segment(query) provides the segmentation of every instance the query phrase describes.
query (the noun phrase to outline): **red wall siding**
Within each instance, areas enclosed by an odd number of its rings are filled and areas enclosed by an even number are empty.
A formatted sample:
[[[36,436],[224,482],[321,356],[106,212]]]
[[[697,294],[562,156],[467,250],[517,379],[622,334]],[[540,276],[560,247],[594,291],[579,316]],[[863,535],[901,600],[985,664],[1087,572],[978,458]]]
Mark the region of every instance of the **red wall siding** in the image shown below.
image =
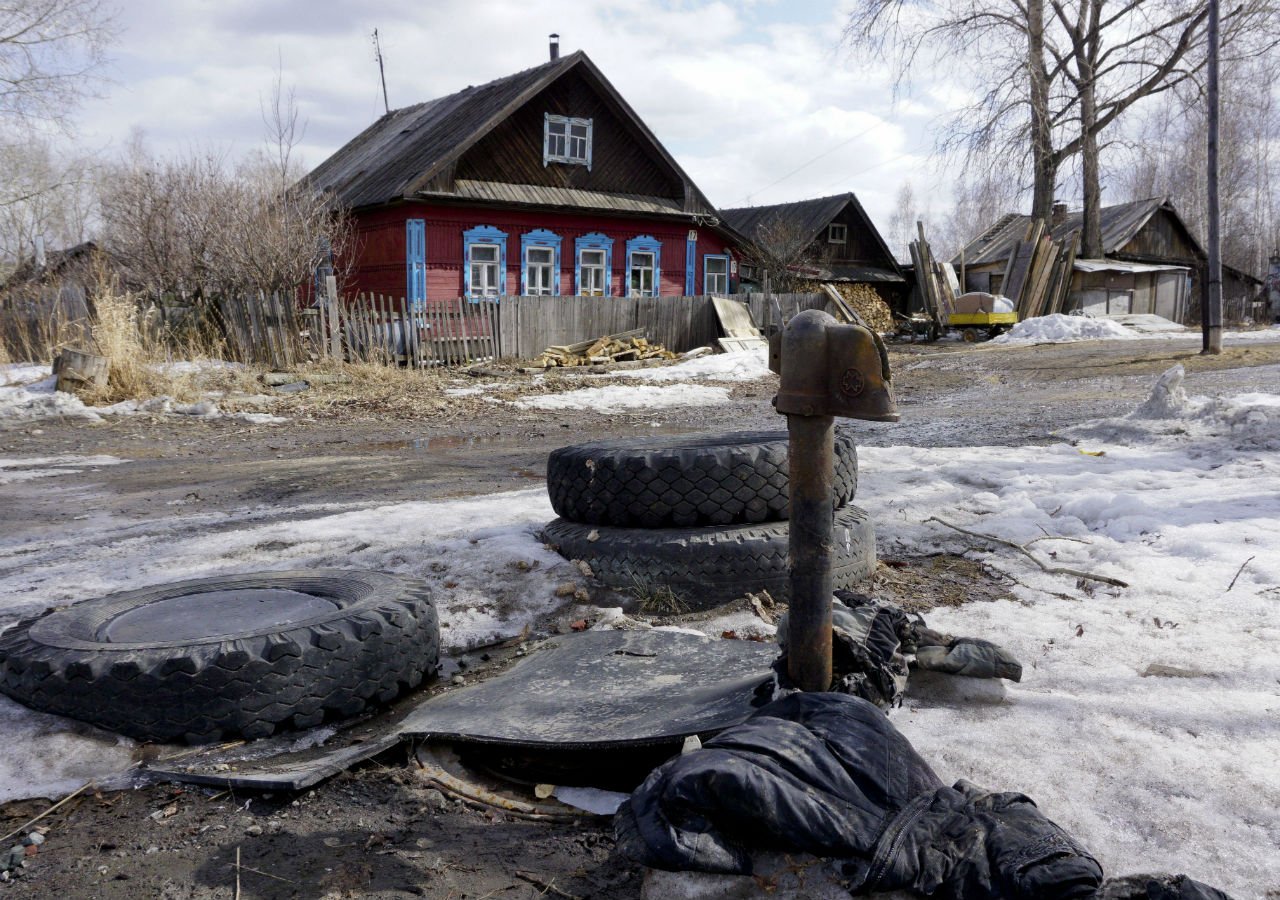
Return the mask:
[[[667,220],[610,217],[571,213],[406,204],[357,214],[357,257],[348,285],[348,291],[404,297],[407,287],[405,220],[415,217],[426,220],[427,296],[430,300],[452,299],[463,295],[463,232],[480,224],[495,227],[507,233],[507,292],[518,293],[520,284],[520,235],[541,228],[561,236],[561,293],[574,293],[575,238],[598,231],[613,239],[611,295],[624,295],[627,240],[646,234],[662,242],[660,295],[677,296],[685,294],[686,240],[689,226]],[[699,228],[695,264],[695,294],[703,290],[703,255],[729,253],[726,242],[707,228]]]

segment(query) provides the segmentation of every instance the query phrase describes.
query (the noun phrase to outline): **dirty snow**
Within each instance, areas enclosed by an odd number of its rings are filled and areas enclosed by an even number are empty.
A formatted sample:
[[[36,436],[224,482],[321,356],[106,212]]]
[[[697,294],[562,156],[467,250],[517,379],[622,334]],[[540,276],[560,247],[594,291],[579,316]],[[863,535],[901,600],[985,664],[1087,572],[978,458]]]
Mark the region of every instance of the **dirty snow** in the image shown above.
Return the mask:
[[[257,425],[284,423],[288,419],[264,413],[224,413],[212,399],[206,398],[190,403],[183,403],[166,396],[142,400],[128,400],[105,406],[89,406],[74,395],[56,390],[56,379],[49,374],[49,367],[29,365],[0,365],[0,402],[0,424],[33,421],[48,418],[67,418],[98,422],[107,416],[124,416],[138,414],[186,416],[205,419],[223,419]],[[201,363],[172,363],[166,365],[195,367],[189,371],[232,366],[228,364],[214,365],[216,361]]]
[[[1139,337],[1136,333],[1109,319],[1059,314],[1052,314],[1047,316],[1027,319],[1019,322],[1009,331],[993,339],[991,343],[1004,344],[1033,343],[1060,343],[1087,340],[1130,340]]]
[[[68,455],[54,457],[0,458],[0,485],[41,478],[79,474],[86,469],[92,470],[98,467],[124,463],[126,460],[107,455],[83,456]]]
[[[1024,791],[1093,852],[1111,874],[1158,870],[1185,872],[1240,897],[1261,897],[1280,883],[1280,706],[1280,395],[1257,394],[1207,399],[1176,370],[1161,377],[1150,400],[1129,416],[1074,429],[1053,447],[863,447],[858,502],[873,513],[882,556],[967,552],[1008,577],[1014,599],[932,610],[927,619],[934,628],[997,640],[1023,660],[1024,680],[998,691],[941,690],[923,679],[892,718],[945,780],[965,778],[996,789]],[[562,606],[554,588],[580,579],[576,570],[542,545],[536,531],[552,514],[543,489],[463,499],[372,507],[275,510],[255,522],[222,514],[179,514],[155,523],[118,520],[104,512],[91,537],[0,537],[0,626],[50,605],[174,578],[251,570],[345,566],[401,572],[426,579],[439,597],[446,645],[456,650],[515,635]],[[0,705],[0,798],[56,793],[84,778],[121,769],[127,761],[96,738],[10,705]],[[1028,545],[1045,563],[1118,578],[1132,585],[1122,589],[1042,571],[1021,554],[954,532],[931,517]],[[631,390],[651,409],[657,386]]]
[[[617,376],[650,381],[670,381],[693,380],[718,381],[751,381],[771,375],[768,365],[767,348],[754,349],[703,356],[669,366],[647,369],[628,370],[612,373]]]
[[[676,384],[669,386],[612,386],[581,389],[514,401],[514,405],[527,409],[532,408],[550,410],[568,409],[591,410],[604,414],[613,414],[634,411],[648,411],[661,408],[707,406],[722,404],[729,400],[729,388],[701,385]]]

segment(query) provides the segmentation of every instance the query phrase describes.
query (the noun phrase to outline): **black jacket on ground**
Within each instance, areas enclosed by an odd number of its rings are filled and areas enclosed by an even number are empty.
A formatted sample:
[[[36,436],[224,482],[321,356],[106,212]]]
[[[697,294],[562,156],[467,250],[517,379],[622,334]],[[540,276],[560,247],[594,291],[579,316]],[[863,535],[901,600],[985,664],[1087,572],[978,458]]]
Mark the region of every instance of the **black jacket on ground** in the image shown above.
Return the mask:
[[[765,706],[743,724],[727,730],[696,751],[676,758],[654,771],[620,808],[615,822],[619,849],[638,862],[660,869],[750,874],[752,853],[761,850],[792,850],[840,860],[855,893],[904,889],[960,900],[983,898],[1072,898],[1092,896],[1103,880],[1100,866],[1061,829],[1042,815],[1029,798],[1013,793],[987,793],[964,782],[947,788],[878,707],[860,698],[831,693],[794,694]]]

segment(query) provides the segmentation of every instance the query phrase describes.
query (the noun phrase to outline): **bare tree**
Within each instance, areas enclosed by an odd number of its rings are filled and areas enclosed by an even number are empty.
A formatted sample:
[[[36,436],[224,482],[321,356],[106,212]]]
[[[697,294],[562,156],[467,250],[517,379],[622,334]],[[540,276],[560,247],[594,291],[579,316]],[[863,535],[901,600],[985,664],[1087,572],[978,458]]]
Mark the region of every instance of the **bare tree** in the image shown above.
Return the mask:
[[[106,0],[10,0],[0,5],[0,122],[52,121],[61,123],[92,88],[104,65],[106,48],[115,35],[114,11]]]
[[[1019,147],[1018,157],[1032,170],[1032,215],[1049,219],[1060,169],[1069,160],[1080,156],[1084,214],[1081,254],[1100,254],[1100,156],[1102,136],[1138,102],[1173,89],[1196,76],[1203,67],[1205,6],[1195,0],[1027,0],[941,0],[917,3],[910,0],[859,0],[844,31],[846,40],[891,55],[901,81],[931,54],[952,66],[966,65],[980,98],[955,114],[940,144],[945,151],[965,153],[966,160],[1006,147]],[[1228,56],[1253,55],[1273,51],[1277,40],[1273,25],[1280,8],[1274,0],[1245,0],[1223,19],[1223,45]]]
[[[916,223],[919,218],[914,190],[909,179],[904,181],[897,192],[894,211],[890,219],[888,228],[890,249],[900,261],[905,257],[907,245],[915,238]]]
[[[802,284],[813,277],[813,269],[822,263],[823,255],[813,239],[812,233],[803,231],[793,223],[775,213],[762,220],[748,236],[752,241],[743,251],[742,264],[758,269],[762,278],[766,276],[771,290],[781,293],[797,292]]]

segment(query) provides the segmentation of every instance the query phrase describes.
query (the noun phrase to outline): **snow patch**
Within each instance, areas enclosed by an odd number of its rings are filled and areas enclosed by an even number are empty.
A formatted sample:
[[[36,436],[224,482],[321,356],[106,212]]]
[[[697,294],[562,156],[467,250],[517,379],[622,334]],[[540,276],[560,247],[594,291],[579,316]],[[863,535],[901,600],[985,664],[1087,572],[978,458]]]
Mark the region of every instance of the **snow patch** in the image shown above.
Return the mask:
[[[704,356],[666,367],[623,371],[614,374],[622,377],[661,382],[701,380],[738,382],[755,380],[773,375],[768,368],[767,348],[754,349]]]
[[[95,456],[64,456],[8,459],[0,458],[0,485],[46,477],[54,477],[62,475],[79,474],[83,469],[124,463],[126,460],[107,455]]]
[[[572,409],[591,410],[605,414],[652,410],[661,408],[707,406],[722,404],[729,401],[729,389],[722,387],[678,384],[669,386],[613,386],[580,389],[567,392],[514,401],[514,405],[526,409],[532,408],[550,410]]]
[[[1059,314],[1027,319],[1017,323],[1010,331],[993,339],[991,343],[1002,344],[1041,343],[1059,343],[1088,340],[1133,340],[1136,334],[1118,323],[1109,319]]]

